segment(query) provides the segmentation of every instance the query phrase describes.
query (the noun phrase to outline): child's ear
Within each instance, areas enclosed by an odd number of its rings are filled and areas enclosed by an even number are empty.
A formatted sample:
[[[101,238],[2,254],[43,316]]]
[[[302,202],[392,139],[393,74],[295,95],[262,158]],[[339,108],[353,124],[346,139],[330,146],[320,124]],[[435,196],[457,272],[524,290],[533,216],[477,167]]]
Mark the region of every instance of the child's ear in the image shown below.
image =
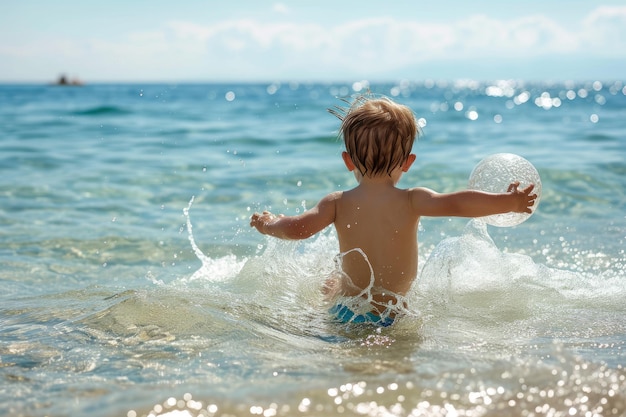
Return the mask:
[[[416,155],[414,154],[410,154],[407,158],[407,160],[403,163],[402,167],[402,171],[405,172],[406,172],[410,169],[411,165],[415,162],[416,158]]]
[[[355,165],[351,159],[350,155],[345,151],[343,151],[342,154],[342,158],[347,169],[351,172],[355,170],[356,169]]]

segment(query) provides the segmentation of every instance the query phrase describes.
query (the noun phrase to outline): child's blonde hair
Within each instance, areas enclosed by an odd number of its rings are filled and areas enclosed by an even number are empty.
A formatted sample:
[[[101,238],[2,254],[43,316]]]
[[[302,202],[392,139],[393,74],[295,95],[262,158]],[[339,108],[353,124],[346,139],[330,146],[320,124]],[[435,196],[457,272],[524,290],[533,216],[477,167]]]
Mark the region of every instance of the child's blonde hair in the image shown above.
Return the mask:
[[[365,96],[360,96],[353,102],[348,110],[338,107],[339,111],[329,110],[342,120],[341,131],[347,152],[358,170],[364,176],[374,177],[384,174],[390,175],[393,170],[403,164],[408,158],[415,140],[420,132],[413,113],[408,107],[396,103],[387,98],[371,99]]]

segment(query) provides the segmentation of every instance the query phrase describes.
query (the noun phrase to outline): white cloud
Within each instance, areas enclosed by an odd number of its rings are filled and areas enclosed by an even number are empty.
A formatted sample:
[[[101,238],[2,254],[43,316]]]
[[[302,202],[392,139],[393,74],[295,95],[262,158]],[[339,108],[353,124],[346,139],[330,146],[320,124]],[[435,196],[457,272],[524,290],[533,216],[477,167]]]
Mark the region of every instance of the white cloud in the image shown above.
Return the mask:
[[[582,27],[581,40],[586,51],[580,51],[588,53],[601,52],[608,55],[616,55],[626,56],[626,6],[615,7],[603,6],[591,12],[584,21]]]
[[[552,20],[540,15],[524,17],[511,22],[509,27],[503,33],[504,39],[510,39],[510,45],[502,44],[502,48],[515,48],[530,54],[547,54],[551,53],[560,54],[568,53],[577,49],[579,42],[577,35],[568,31]]]

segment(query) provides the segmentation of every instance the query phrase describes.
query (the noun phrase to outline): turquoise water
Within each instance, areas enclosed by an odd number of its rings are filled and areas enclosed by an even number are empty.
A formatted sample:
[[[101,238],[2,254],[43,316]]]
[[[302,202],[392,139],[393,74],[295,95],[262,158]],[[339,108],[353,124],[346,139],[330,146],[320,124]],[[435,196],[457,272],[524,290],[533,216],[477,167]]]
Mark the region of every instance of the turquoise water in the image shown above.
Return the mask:
[[[425,135],[415,146],[417,161],[399,184],[448,191],[464,188],[474,166],[487,155],[502,152],[519,154],[533,163],[542,177],[543,193],[538,211],[519,227],[497,228],[459,219],[422,219],[420,230],[420,278],[409,295],[413,315],[386,329],[335,324],[329,320],[319,290],[338,250],[332,229],[304,242],[282,242],[259,235],[247,226],[251,212],[267,209],[292,215],[314,205],[324,194],[356,185],[341,161],[336,119],[325,110],[364,87],[363,83],[311,84],[298,83],[165,85],[147,84],[89,85],[80,88],[33,85],[0,85],[0,415],[20,416],[263,415],[267,416],[572,415],[626,415],[626,216],[626,90],[623,82],[592,81],[575,83],[473,82],[405,82],[369,85],[370,89],[411,107],[421,121]]]

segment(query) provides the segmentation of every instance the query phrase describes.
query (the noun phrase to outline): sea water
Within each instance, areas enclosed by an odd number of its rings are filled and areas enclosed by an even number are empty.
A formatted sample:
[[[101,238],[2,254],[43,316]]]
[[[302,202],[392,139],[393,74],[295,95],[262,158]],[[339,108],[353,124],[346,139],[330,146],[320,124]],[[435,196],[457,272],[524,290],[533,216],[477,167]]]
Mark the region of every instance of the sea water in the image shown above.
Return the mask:
[[[0,415],[15,416],[439,416],[626,416],[626,89],[622,80],[554,83],[451,81],[426,80],[383,83],[133,84],[97,84],[78,87],[35,85],[1,85],[0,97]],[[366,89],[412,107],[425,134],[415,145],[417,160],[398,186],[423,186],[444,192],[465,188],[473,167],[487,155],[502,152],[518,154],[533,163],[542,177],[543,195],[538,211],[518,227],[498,228],[465,219],[422,218],[419,233],[419,277],[408,295],[410,313],[388,328],[332,322],[320,290],[333,268],[339,245],[332,227],[305,241],[281,241],[260,235],[248,226],[251,213],[262,210],[295,215],[312,207],[325,194],[357,184],[342,162],[337,119],[325,110]]]

